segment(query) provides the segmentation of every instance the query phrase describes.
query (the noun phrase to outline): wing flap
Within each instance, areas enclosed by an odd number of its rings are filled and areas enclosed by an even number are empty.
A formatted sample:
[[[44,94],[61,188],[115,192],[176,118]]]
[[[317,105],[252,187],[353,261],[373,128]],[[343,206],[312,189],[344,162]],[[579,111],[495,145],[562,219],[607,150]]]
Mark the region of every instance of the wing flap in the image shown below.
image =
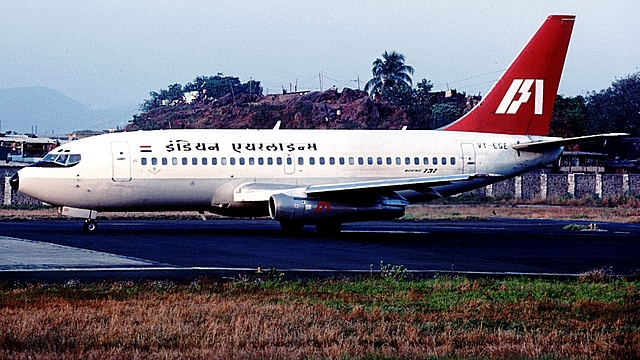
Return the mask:
[[[261,183],[249,183],[238,186],[234,191],[234,201],[242,202],[245,201],[268,201],[272,195],[281,193],[296,197],[316,197],[324,195],[330,195],[351,193],[372,192],[386,193],[394,191],[414,189],[418,191],[425,192],[438,193],[431,187],[446,185],[461,181],[468,181],[482,177],[495,177],[501,175],[489,174],[460,174],[454,175],[411,178],[385,179],[349,182],[330,184],[321,184],[304,187],[297,187],[289,185]]]

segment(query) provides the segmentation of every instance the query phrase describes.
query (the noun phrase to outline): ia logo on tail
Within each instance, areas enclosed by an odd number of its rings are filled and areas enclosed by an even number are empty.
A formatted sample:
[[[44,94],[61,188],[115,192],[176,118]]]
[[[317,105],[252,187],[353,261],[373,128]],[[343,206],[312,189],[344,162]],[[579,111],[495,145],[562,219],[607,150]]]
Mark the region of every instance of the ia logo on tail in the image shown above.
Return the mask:
[[[543,112],[543,91],[544,79],[514,79],[511,85],[503,98],[496,111],[496,114],[516,114],[520,106],[524,103],[528,102],[531,96],[533,83],[535,83],[534,112],[535,115],[541,115]],[[515,100],[516,94],[520,94],[517,100]]]

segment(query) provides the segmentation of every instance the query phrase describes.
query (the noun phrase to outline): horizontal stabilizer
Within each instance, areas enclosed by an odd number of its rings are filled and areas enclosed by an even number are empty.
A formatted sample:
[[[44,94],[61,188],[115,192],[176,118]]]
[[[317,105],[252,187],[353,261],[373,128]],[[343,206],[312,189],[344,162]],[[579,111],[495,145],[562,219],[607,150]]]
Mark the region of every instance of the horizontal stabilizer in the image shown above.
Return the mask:
[[[545,140],[526,143],[514,144],[512,148],[519,151],[540,152],[570,145],[608,139],[616,137],[627,136],[630,134],[624,133],[609,133],[607,134],[602,134],[585,136],[562,139]]]

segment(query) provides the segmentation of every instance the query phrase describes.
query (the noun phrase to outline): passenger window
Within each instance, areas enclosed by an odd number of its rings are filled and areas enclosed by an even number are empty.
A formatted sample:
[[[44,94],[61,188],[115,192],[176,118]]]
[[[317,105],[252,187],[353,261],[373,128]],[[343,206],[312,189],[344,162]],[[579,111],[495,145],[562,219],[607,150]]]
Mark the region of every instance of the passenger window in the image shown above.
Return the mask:
[[[330,165],[334,165],[335,164],[335,160],[334,157],[330,157],[329,159],[329,163]]]
[[[201,160],[202,165],[207,165],[208,161],[208,159],[203,157]]]
[[[142,159],[141,157],[141,165],[147,165],[147,160],[144,156]]]
[[[255,163],[255,161],[253,157],[251,157],[247,160],[249,161],[249,165],[254,165]]]
[[[438,161],[436,157],[433,157],[432,159],[432,163],[433,165],[437,165],[438,163]]]
[[[358,163],[359,165],[363,165],[364,164],[364,160],[363,157],[359,157],[358,159]]]
[[[291,157],[287,157],[286,160],[287,165],[292,165],[293,163],[293,161]]]
[[[369,165],[373,165],[373,159],[372,157],[368,157],[367,160],[367,164]]]
[[[240,157],[239,160],[239,165],[245,165],[245,159],[244,157]]]
[[[377,158],[377,163],[378,165],[382,165],[383,163],[383,159],[380,157]]]
[[[339,163],[340,165],[344,165],[345,164],[345,160],[344,157],[340,157],[339,159]]]
[[[420,159],[417,157],[415,157],[414,160],[414,164],[416,165],[420,165]]]
[[[172,160],[172,165],[178,165],[178,159],[175,157],[173,157]]]
[[[298,164],[300,165],[304,165],[304,158],[302,157],[298,157]]]
[[[309,159],[309,163],[310,165],[314,165],[315,163],[315,159],[314,157],[310,157]]]
[[[260,165],[264,165],[264,159],[261,157],[259,157],[258,160],[258,164]]]
[[[387,157],[386,160],[386,164],[388,165],[392,165],[392,159],[391,157]]]
[[[188,159],[185,157],[183,157],[182,160],[182,165],[187,165],[188,163]]]
[[[151,164],[153,165],[157,165],[157,158],[153,157],[155,158],[151,158]]]
[[[319,159],[319,163],[320,165],[324,165],[325,163],[325,159],[324,157],[320,157]]]
[[[447,162],[445,157],[442,157],[441,160],[442,162],[441,163],[442,165],[446,165]]]
[[[198,163],[198,161],[196,157],[193,157],[192,160],[192,165],[197,165]]]
[[[429,164],[429,160],[428,157],[424,157],[423,160],[423,165],[427,165]]]
[[[396,165],[401,165],[401,159],[400,157],[396,157],[395,161]]]
[[[353,157],[349,157],[348,159],[349,163],[349,165],[354,165],[355,163],[354,159]]]
[[[231,165],[235,165],[236,162],[235,157],[230,157],[229,160],[229,164]]]
[[[213,165],[217,165],[217,158],[215,157],[214,156],[211,160],[211,164]]]
[[[227,164],[227,160],[226,157],[222,157],[221,160],[221,165],[225,165]]]
[[[270,157],[268,157],[267,160],[267,164],[269,165],[273,165],[273,159]]]
[[[451,165],[455,165],[456,161],[455,162],[455,157],[451,157],[450,159],[450,163]]]
[[[282,165],[283,163],[282,159],[281,157],[277,157],[276,159],[277,165]]]
[[[410,165],[411,161],[412,160],[408,157],[405,157],[405,165]]]
[[[162,165],[168,165],[168,159],[165,157],[163,157],[162,160]]]

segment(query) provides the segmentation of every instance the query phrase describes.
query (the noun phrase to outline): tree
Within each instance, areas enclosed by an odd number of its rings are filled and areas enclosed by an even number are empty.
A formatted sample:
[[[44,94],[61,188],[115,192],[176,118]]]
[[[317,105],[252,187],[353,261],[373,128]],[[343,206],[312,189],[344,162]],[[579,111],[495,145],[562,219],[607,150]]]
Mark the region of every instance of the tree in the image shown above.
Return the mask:
[[[431,92],[433,85],[429,80],[423,79],[416,85],[416,89],[412,89],[412,96],[409,103],[403,108],[406,112],[410,123],[410,128],[415,129],[431,129],[432,125],[429,120],[431,117],[434,100],[434,96]]]
[[[450,103],[439,103],[433,105],[431,109],[432,112],[430,117],[431,123],[431,129],[437,129],[450,123],[451,123],[459,118],[461,111],[454,105]]]
[[[589,133],[586,102],[584,96],[566,97],[557,94],[550,123],[549,136],[566,137],[581,136]]]
[[[139,110],[148,111],[157,106],[161,106],[164,101],[170,103],[174,101],[183,99],[183,94],[186,92],[198,91],[203,98],[215,99],[219,99],[230,93],[234,97],[243,94],[258,95],[262,95],[263,89],[259,81],[251,80],[243,84],[237,77],[225,76],[221,72],[213,76],[199,76],[183,87],[181,84],[174,84],[169,86],[168,89],[163,89],[158,92],[154,91],[150,92],[150,99],[144,101]]]
[[[395,90],[405,90],[412,87],[412,80],[410,75],[413,75],[414,71],[413,67],[405,64],[405,56],[394,51],[390,53],[386,51],[382,54],[382,58],[377,58],[373,63],[372,73],[373,77],[365,86],[365,91],[367,91],[372,95],[379,92],[383,97],[393,95],[388,92]]]
[[[608,89],[602,90],[598,93],[593,92],[587,96],[588,132],[591,134],[605,132],[627,132],[637,136],[640,134],[640,71],[621,79],[614,81]]]

